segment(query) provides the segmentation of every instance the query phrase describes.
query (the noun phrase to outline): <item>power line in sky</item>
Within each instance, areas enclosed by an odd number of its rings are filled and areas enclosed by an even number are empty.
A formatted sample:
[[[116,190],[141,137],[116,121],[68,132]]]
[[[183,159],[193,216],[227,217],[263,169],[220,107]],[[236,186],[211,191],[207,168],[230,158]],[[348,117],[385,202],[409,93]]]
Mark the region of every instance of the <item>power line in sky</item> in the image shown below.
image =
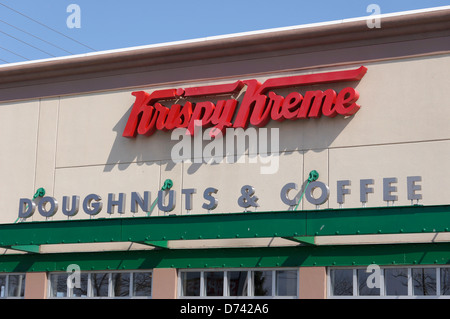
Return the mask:
[[[72,54],[74,54],[73,53],[62,48],[46,40],[34,35],[31,33],[27,32],[27,31],[17,27],[5,21],[0,19],[0,23],[1,22],[13,28],[26,34],[35,38],[52,46],[67,53]]]
[[[29,61],[31,60],[17,53],[6,48],[0,46],[0,49],[2,49],[11,53],[24,59],[28,61]]]
[[[30,17],[21,12],[14,9],[0,2],[0,5],[16,13],[21,15],[34,22],[58,34],[79,44],[93,51],[97,51],[95,49],[85,44],[66,35],[50,27],[45,24]]]
[[[52,54],[38,48],[37,47],[30,44],[9,34],[5,32],[0,30],[0,33],[7,35],[7,36],[12,38],[22,43],[42,52],[50,56],[54,57],[56,56]]]

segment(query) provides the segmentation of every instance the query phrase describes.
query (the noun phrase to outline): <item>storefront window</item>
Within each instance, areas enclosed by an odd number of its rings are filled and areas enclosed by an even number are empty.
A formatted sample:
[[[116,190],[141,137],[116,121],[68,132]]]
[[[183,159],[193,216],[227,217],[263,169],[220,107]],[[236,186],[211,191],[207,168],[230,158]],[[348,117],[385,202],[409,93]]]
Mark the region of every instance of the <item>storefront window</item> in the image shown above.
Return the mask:
[[[6,274],[4,275],[0,275],[0,298],[23,298],[25,290],[25,274]]]
[[[8,278],[8,297],[22,297],[24,296],[25,280],[25,275],[9,275]]]
[[[200,272],[185,272],[181,274],[183,275],[182,276],[183,296],[200,296]]]
[[[147,297],[152,295],[152,273],[150,272],[135,272],[137,273],[133,273],[133,296],[137,296],[141,297],[143,296],[147,296]]]
[[[228,274],[228,283],[229,295],[232,296],[247,296],[248,292],[248,271],[229,271]]]
[[[408,295],[408,270],[405,268],[386,268],[385,271],[385,278],[386,296],[403,296]]]
[[[353,269],[336,269],[331,272],[331,282],[332,292],[334,296],[349,296],[353,295]]]
[[[222,272],[207,272],[205,273],[206,285],[206,295],[209,296],[223,296],[223,291],[224,273]]]
[[[1,298],[5,298],[6,296],[6,275],[1,275],[0,278],[0,296]]]
[[[70,293],[70,297],[87,297],[88,295],[88,274],[84,273],[81,273],[80,276],[80,283],[79,287],[73,287],[71,292]]]
[[[329,271],[329,296],[338,298],[359,297],[365,298],[378,297],[394,298],[401,297],[411,298],[430,297],[437,297],[450,296],[450,267],[390,267],[380,268],[378,275],[372,271],[366,272],[366,268],[331,268]],[[357,283],[357,290],[353,289],[353,283]],[[373,280],[375,275],[379,276],[377,280]]]
[[[122,297],[131,295],[130,294],[130,273],[112,273],[112,278],[113,296],[118,297]]]
[[[288,270],[290,271],[276,271],[276,279],[277,295],[280,296],[293,296],[297,295],[297,271],[293,270]]]
[[[62,273],[60,274],[52,274],[50,277],[50,285],[51,289],[50,294],[51,297],[56,297],[58,298],[67,297],[67,282],[68,274],[66,273]]]
[[[50,284],[49,297],[56,298],[110,298],[151,297],[152,293],[152,272],[81,272],[79,280],[79,286],[74,283],[74,288],[67,285],[68,273],[54,273],[50,274],[49,281]]]
[[[414,295],[419,296],[436,295],[436,268],[412,268],[412,275],[414,291]]]
[[[272,294],[272,272],[270,271],[254,271],[253,274],[253,278],[254,296],[271,296]]]
[[[213,297],[248,298],[252,297],[271,298],[284,297],[293,298],[297,296],[298,270],[277,270],[271,269],[269,270],[250,270],[198,271],[180,271],[180,278],[181,292],[180,297]]]
[[[93,297],[108,297],[109,273],[92,273],[91,276],[91,281]]]
[[[381,288],[377,287],[368,286],[367,282],[368,278],[370,280],[369,276],[372,274],[364,269],[359,269],[357,270],[358,282],[358,292],[359,296],[379,296],[380,294],[380,289]]]
[[[440,269],[440,285],[441,289],[440,290],[441,295],[450,295],[450,268],[444,268]]]

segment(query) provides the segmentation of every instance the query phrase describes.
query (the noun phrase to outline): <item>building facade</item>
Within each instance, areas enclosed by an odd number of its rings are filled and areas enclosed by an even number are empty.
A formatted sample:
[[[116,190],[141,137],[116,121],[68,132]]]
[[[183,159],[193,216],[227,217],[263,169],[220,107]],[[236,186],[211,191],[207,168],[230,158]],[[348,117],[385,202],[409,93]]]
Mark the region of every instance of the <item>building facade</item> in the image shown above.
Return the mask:
[[[365,18],[172,43],[0,66],[1,194],[3,209],[0,218],[0,287],[1,298],[301,298],[448,298],[450,294],[450,202],[448,197],[450,169],[450,100],[447,91],[450,86],[450,7],[381,16],[381,28],[369,27]]]

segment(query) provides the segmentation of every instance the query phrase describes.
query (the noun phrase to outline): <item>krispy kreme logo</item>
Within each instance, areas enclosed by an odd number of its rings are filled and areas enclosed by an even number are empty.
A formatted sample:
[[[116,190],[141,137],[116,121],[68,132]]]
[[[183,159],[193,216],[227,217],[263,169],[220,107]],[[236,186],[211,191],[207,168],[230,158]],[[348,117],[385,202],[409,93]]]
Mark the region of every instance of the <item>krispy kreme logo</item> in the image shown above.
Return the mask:
[[[234,82],[227,84],[174,89],[156,90],[150,94],[143,91],[138,91],[131,93],[136,98],[123,133],[124,137],[132,138],[138,135],[151,136],[156,130],[169,131],[178,128],[186,128],[186,134],[193,135],[195,131],[194,127],[200,123],[203,128],[212,127],[210,134],[212,138],[225,133],[226,128],[247,128],[249,124],[258,127],[264,127],[271,119],[278,121],[325,117],[350,116],[356,113],[360,108],[357,102],[360,94],[352,87],[346,87],[337,93],[334,89],[320,90],[309,90],[303,93],[294,91],[284,96],[274,93],[274,89],[293,88],[321,84],[360,81],[367,71],[366,67],[362,66],[357,69],[268,79],[263,84],[253,79]],[[188,99],[214,97],[219,97],[218,102],[204,101],[193,103]],[[219,99],[223,96],[228,97],[236,96],[246,87],[245,94],[240,102],[233,98]],[[161,103],[170,104],[170,101],[183,101],[185,104],[175,103],[168,107]]]

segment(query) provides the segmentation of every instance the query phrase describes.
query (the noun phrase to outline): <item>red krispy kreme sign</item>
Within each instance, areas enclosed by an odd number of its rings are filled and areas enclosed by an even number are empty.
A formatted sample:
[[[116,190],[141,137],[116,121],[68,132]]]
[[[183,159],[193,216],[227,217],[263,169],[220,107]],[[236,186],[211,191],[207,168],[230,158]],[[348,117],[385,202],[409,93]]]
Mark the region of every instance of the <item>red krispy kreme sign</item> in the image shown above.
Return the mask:
[[[272,119],[278,121],[314,118],[318,118],[322,116],[333,117],[337,115],[350,116],[356,113],[360,108],[357,102],[359,94],[353,87],[346,87],[339,92],[332,89],[306,91],[303,95],[294,91],[284,97],[273,92],[274,89],[343,82],[360,81],[368,69],[362,65],[359,69],[267,79],[263,84],[253,79],[226,84],[177,89],[156,90],[150,94],[143,91],[132,92],[136,99],[122,136],[133,138],[138,134],[150,136],[157,130],[168,131],[177,128],[187,128],[187,134],[194,135],[194,121],[201,121],[202,127],[214,127],[210,134],[212,138],[224,132],[226,128],[246,128],[250,124],[259,127],[263,127]],[[158,101],[164,101],[213,96],[230,96],[239,92],[247,85],[245,94],[239,107],[239,102],[232,98],[220,100],[215,103],[208,101],[194,103],[186,101],[184,105],[178,104],[172,104],[170,108],[163,105]]]

